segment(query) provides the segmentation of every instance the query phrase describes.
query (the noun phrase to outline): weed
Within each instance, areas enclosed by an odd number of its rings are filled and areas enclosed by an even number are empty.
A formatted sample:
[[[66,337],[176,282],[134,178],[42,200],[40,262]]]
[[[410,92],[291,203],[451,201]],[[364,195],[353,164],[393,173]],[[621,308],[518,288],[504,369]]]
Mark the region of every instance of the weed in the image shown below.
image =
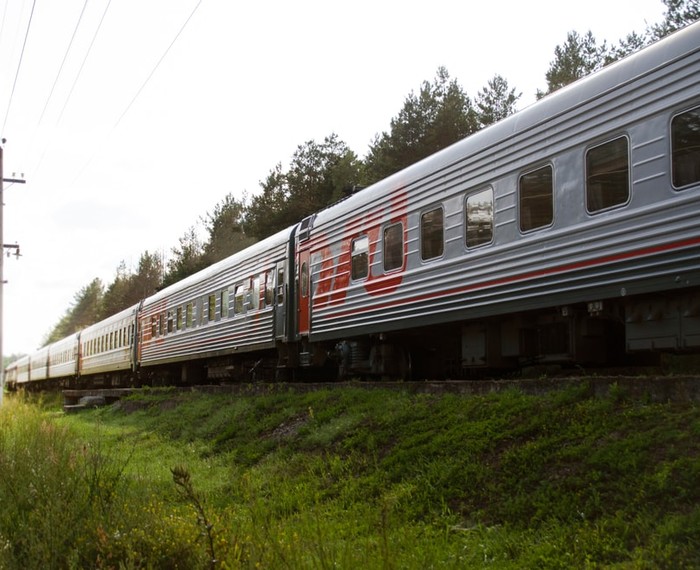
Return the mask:
[[[201,499],[195,491],[191,479],[191,475],[185,466],[180,465],[171,468],[174,483],[180,491],[184,498],[192,504],[197,514],[197,521],[202,530],[207,542],[207,548],[209,556],[211,569],[216,568],[217,560],[215,549],[215,538],[212,524],[210,522]]]

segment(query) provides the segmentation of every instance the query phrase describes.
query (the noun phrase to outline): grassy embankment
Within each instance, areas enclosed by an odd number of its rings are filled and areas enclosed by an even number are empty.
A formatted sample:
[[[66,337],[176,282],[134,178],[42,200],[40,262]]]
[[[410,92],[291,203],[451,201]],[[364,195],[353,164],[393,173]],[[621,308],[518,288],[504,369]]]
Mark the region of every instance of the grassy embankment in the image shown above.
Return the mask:
[[[700,409],[693,403],[652,404],[630,399],[615,389],[608,398],[595,399],[579,388],[539,397],[513,391],[489,396],[434,396],[356,389],[247,397],[212,396],[158,391],[119,406],[64,417],[56,403],[33,403],[11,396],[0,411],[0,568],[269,568],[575,568],[700,568]]]

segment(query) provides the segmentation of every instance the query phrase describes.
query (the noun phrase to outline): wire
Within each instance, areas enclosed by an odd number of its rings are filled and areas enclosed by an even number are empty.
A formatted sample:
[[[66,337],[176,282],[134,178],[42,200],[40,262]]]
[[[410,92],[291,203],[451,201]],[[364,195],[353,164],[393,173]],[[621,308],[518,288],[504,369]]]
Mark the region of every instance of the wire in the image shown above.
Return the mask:
[[[89,46],[74,80],[69,91],[58,118],[56,121],[56,127],[60,124],[65,111],[72,96],[74,90],[82,73],[84,67],[94,45],[111,3],[111,0],[108,0],[98,25],[93,36]],[[49,139],[34,169],[35,176],[38,173],[42,165],[50,144],[51,139]]]
[[[158,68],[182,33],[200,6],[203,0],[199,0],[192,11],[183,24],[173,39],[136,93],[112,128],[108,137],[111,135],[131,108]],[[74,183],[81,177],[83,173],[88,167],[94,158],[94,153],[83,166],[76,175],[74,179]]]
[[[199,1],[194,8],[172,41],[147,77],[115,124],[113,128],[114,129],[119,125],[121,121],[130,109],[167,55],[170,50],[184,30],[195,13],[197,11],[203,0],[199,0]]]
[[[4,28],[7,12],[8,5],[10,0],[6,0],[4,9],[3,14],[2,21],[0,24],[0,40],[2,39],[3,31],[4,33]]]
[[[6,126],[10,111],[22,63],[24,53],[32,22],[34,11],[36,4],[36,0],[34,0],[32,6],[28,24],[19,61],[13,84],[3,125],[1,132],[4,132]]]
[[[89,0],[85,0],[85,2],[74,30],[55,79],[39,119],[39,125],[42,121],[46,110],[54,92],[54,90],[61,74],[79,27]]]
[[[83,71],[83,67],[85,67],[85,63],[92,50],[92,47],[99,33],[110,5],[113,0],[108,0],[107,4],[101,18],[93,36],[82,63],[80,65],[80,69],[78,69],[78,74],[76,75],[67,97],[57,121],[56,124],[60,123],[67,106],[68,106],[68,102],[73,94],[73,90],[78,82]]]

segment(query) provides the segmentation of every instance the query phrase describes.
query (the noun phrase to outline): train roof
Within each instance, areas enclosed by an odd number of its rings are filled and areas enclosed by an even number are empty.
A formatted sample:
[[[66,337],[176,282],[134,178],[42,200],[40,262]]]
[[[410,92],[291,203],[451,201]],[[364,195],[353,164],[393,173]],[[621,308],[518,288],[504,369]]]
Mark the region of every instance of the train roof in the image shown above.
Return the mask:
[[[260,241],[181,280],[170,285],[145,299],[143,305],[148,305],[194,286],[218,274],[226,268],[232,267],[267,253],[275,247],[281,247],[287,244],[296,225],[284,229]]]
[[[78,334],[88,337],[91,333],[104,329],[103,328],[119,322],[135,314],[140,304],[140,302],[127,308],[83,329]]]

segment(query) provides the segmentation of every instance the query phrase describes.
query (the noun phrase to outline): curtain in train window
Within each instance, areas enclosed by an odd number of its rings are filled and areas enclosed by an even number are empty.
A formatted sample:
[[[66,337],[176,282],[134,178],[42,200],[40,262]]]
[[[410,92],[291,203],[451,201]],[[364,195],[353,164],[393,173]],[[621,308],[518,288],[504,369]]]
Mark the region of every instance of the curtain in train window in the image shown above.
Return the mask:
[[[626,137],[621,137],[590,149],[586,154],[586,198],[588,211],[593,213],[626,203],[629,198],[629,160],[628,141]]]
[[[403,267],[403,223],[398,223],[384,228],[383,243],[384,260],[383,258],[384,271],[391,271]]]
[[[470,248],[486,244],[491,242],[493,238],[493,189],[488,189],[468,196],[466,202],[466,245]]]
[[[369,243],[368,236],[362,236],[353,240],[351,248],[351,276],[353,280],[363,279],[367,277],[369,272],[368,255]]]
[[[257,310],[264,307],[261,302],[260,291],[260,278],[261,277],[257,276],[252,279],[251,298],[248,309]]]
[[[235,286],[234,303],[234,310],[235,314],[243,314],[246,310],[245,302],[248,291],[248,283],[240,283]]]
[[[437,258],[442,256],[444,249],[444,217],[442,208],[438,207],[422,214],[420,223],[421,237],[421,260],[427,260]]]
[[[700,182],[700,107],[696,107],[673,118],[671,131],[672,141],[672,172],[673,186],[679,188]]]
[[[546,166],[520,176],[520,230],[525,232],[550,225],[554,216],[554,185],[551,166]]]

